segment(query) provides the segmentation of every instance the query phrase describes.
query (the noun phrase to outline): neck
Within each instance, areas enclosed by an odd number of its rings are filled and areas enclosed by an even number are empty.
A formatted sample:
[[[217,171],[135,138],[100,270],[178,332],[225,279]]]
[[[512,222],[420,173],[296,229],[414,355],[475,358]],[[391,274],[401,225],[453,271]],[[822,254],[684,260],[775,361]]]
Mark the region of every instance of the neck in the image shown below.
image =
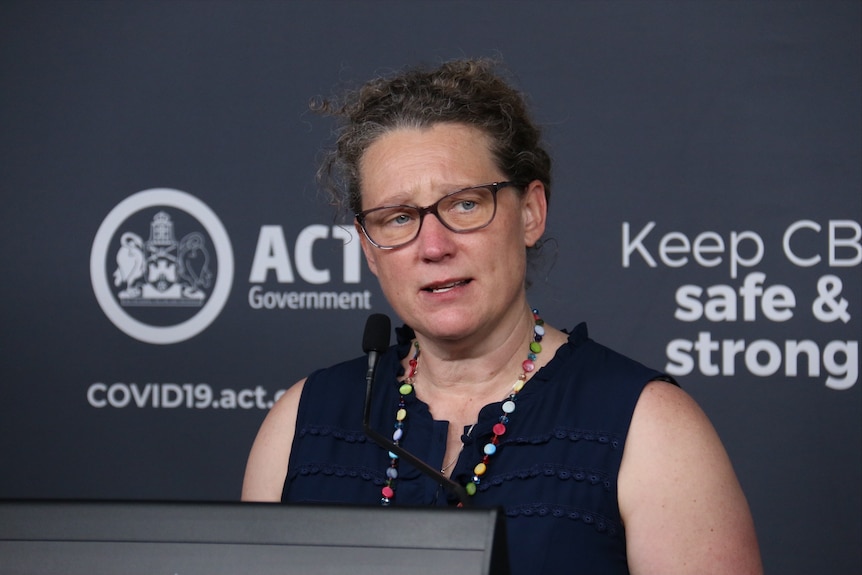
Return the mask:
[[[427,339],[417,335],[421,350],[421,366],[418,376],[418,395],[427,401],[441,395],[453,400],[465,395],[473,400],[487,396],[492,400],[506,393],[522,370],[521,365],[524,360],[533,337],[534,322],[532,311],[526,307],[513,321],[497,330],[497,335],[489,334],[480,341],[472,345],[462,342],[440,342]]]

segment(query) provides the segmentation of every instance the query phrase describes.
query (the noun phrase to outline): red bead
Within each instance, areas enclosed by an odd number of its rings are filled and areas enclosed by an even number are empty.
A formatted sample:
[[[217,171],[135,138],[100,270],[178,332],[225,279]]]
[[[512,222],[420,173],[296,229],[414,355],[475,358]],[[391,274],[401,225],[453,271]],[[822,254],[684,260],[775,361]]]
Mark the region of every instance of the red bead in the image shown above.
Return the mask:
[[[505,425],[501,423],[498,423],[494,425],[493,429],[493,433],[498,436],[501,436],[505,434],[506,430],[506,429]]]
[[[382,490],[382,495],[387,498],[392,498],[394,495],[394,491],[391,487],[387,486],[384,486]]]

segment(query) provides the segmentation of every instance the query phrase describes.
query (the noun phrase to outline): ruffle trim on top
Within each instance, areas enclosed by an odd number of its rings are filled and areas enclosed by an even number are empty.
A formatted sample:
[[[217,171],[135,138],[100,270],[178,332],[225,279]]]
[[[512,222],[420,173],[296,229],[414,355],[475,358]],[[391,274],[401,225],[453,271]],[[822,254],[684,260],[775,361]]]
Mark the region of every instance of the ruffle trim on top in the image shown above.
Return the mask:
[[[366,434],[362,431],[347,430],[325,425],[320,426],[316,425],[306,425],[299,430],[299,437],[312,436],[330,436],[336,439],[344,441],[348,443],[364,443],[368,441]]]
[[[621,439],[614,434],[605,432],[592,430],[559,428],[559,427],[547,433],[540,434],[529,437],[518,436],[509,438],[500,442],[500,445],[512,444],[516,445],[535,444],[541,444],[549,442],[551,439],[594,442],[616,449],[621,447],[623,443]]]
[[[611,492],[611,483],[609,475],[592,470],[551,464],[536,464],[526,468],[512,470],[485,478],[478,486],[478,490],[482,492],[510,481],[532,479],[542,477],[550,478],[555,477],[559,480],[566,481],[586,482],[594,486],[599,486],[606,492]]]
[[[346,466],[329,463],[305,462],[298,466],[290,475],[295,476],[309,476],[322,475],[330,477],[353,479],[358,479],[370,482],[378,486],[385,484],[385,479],[379,471],[370,469],[362,466]]]
[[[622,535],[623,531],[621,525],[599,514],[564,506],[541,503],[533,503],[508,507],[504,507],[507,517],[522,517],[526,518],[535,517],[549,517],[579,521],[594,528],[598,533],[602,533],[612,537]]]

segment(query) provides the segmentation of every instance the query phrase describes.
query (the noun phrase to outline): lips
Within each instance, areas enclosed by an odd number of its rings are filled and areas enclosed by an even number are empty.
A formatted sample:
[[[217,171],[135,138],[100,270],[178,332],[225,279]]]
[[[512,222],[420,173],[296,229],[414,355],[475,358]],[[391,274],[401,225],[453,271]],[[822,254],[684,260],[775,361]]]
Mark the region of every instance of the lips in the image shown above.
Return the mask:
[[[447,292],[455,288],[467,285],[471,280],[468,279],[464,280],[460,280],[430,285],[422,288],[426,292],[438,294]]]

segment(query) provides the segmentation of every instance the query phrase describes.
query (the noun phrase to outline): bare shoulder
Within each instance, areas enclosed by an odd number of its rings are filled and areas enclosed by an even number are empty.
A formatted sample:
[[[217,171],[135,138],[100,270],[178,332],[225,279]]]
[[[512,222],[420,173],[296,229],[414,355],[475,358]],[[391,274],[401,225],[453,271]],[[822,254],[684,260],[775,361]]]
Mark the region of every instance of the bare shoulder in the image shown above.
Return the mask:
[[[242,500],[247,501],[280,501],[282,489],[286,476],[292,442],[294,437],[298,407],[305,381],[305,378],[292,386],[283,394],[271,409],[264,420],[258,432],[248,458],[242,489]]]
[[[712,573],[759,574],[762,570],[754,526],[746,500],[721,441],[705,413],[691,397],[677,386],[656,380],[646,386],[636,406],[626,444],[619,476],[619,504],[625,525],[631,573]]]

